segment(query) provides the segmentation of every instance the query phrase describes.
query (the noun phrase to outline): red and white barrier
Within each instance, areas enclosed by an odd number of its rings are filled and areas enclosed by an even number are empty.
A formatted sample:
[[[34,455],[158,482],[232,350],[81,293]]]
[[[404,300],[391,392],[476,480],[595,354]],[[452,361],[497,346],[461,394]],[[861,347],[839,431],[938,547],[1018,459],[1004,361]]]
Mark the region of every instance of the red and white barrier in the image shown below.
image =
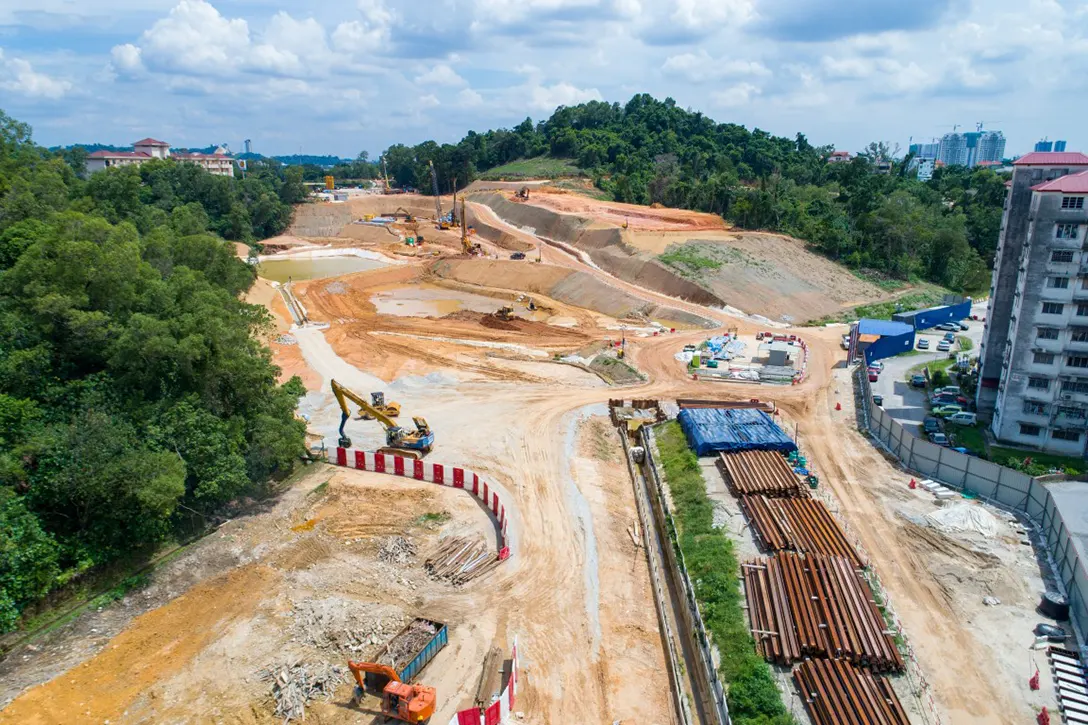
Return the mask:
[[[486,482],[477,473],[464,468],[384,453],[337,447],[335,463],[345,467],[399,476],[464,490],[470,493],[483,503],[499,527],[498,558],[505,561],[511,554],[508,538],[508,526],[506,494],[497,487]]]
[[[496,700],[486,707],[472,708],[460,711],[449,721],[449,725],[497,725],[510,722],[514,711],[519,671],[517,643],[516,637],[512,649],[512,664],[511,675],[506,687],[500,694]]]

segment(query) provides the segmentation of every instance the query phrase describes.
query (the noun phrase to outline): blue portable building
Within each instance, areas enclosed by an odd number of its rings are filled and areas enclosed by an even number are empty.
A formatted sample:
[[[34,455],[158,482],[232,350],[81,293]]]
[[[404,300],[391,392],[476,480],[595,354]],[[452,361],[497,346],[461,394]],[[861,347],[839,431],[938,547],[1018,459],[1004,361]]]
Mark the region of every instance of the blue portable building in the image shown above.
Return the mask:
[[[853,328],[851,338],[852,357],[863,354],[867,365],[877,360],[894,356],[913,349],[915,340],[915,330],[911,325],[901,322],[882,320],[862,319]]]
[[[720,451],[771,450],[787,453],[796,450],[797,446],[766,412],[751,409],[702,408],[685,408],[679,413],[678,420],[691,446],[700,457]]]
[[[892,318],[895,321],[910,324],[916,330],[928,329],[942,323],[959,321],[970,316],[971,312],[972,300],[968,298],[960,302],[894,314]]]

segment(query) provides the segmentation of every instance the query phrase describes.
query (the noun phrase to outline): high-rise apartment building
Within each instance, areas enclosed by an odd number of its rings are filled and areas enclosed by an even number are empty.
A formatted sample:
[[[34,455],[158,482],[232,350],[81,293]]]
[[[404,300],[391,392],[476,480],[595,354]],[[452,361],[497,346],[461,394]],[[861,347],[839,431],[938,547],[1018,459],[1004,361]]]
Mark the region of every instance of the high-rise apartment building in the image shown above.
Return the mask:
[[[980,349],[981,373],[976,402],[981,415],[991,414],[991,432],[1000,440],[1070,455],[1084,455],[1088,430],[1088,252],[1084,244],[1088,226],[1088,156],[1080,153],[1032,152],[1015,161],[1005,206],[991,287],[983,342]]]
[[[953,133],[945,134],[940,141],[937,159],[947,165],[959,165],[972,167],[983,161],[1001,161],[1004,157],[1006,141],[1001,131],[975,131],[977,132]]]

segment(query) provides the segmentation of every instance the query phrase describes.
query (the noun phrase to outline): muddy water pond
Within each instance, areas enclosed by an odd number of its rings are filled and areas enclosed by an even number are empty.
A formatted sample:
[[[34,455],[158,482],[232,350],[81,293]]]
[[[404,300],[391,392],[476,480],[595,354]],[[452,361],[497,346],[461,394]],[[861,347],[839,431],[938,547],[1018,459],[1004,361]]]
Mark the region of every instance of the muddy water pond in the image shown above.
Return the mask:
[[[327,278],[380,268],[387,266],[384,262],[356,256],[328,256],[330,257],[270,259],[260,262],[257,273],[263,278],[279,282],[287,282],[289,278],[297,281]]]

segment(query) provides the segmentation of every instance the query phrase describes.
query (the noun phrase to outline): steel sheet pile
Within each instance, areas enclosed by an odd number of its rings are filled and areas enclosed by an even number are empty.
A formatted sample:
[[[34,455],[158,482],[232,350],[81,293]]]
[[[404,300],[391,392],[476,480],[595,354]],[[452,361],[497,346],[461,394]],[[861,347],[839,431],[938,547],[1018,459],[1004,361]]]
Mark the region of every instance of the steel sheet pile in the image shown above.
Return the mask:
[[[887,678],[873,675],[844,661],[818,660],[809,660],[798,666],[794,672],[794,680],[805,701],[807,710],[814,725],[909,725],[910,721],[901,703]]]
[[[738,452],[720,453],[718,465],[723,476],[732,493],[737,496],[759,494],[784,497],[808,497],[808,490],[802,483],[800,478],[782,455],[773,451],[750,450]]]
[[[741,496],[740,504],[761,547],[771,552],[790,551],[831,555],[847,559],[854,568],[863,568],[865,563],[847,538],[841,525],[822,502],[814,499],[788,498],[769,498],[765,496]]]
[[[805,656],[816,656],[840,659],[878,671],[902,671],[904,663],[866,584],[847,559],[816,554],[807,556],[781,551],[772,558],[749,560],[742,568],[751,627],[759,652],[770,661],[787,666]]]

